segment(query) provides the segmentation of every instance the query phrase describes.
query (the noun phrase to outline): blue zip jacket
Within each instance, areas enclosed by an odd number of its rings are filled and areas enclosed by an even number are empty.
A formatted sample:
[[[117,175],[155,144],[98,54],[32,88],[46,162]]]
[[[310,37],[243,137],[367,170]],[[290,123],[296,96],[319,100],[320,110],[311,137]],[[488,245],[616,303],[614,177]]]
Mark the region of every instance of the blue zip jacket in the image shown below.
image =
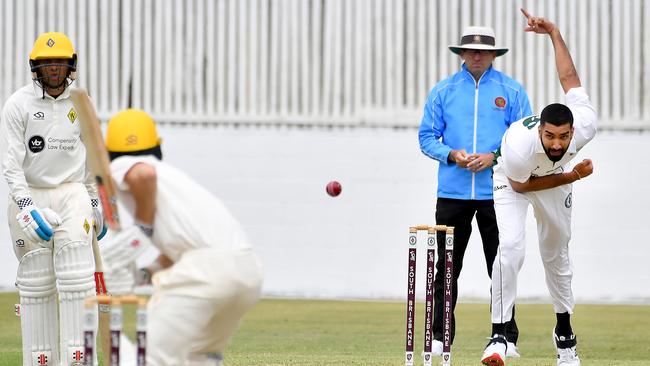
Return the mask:
[[[419,140],[421,151],[429,157],[439,161],[437,197],[459,199],[485,200],[493,198],[492,179],[492,170],[488,169],[475,173],[448,161],[449,151],[465,149],[469,153],[486,153],[496,150],[500,145],[502,137],[509,125],[524,117],[532,114],[528,97],[523,87],[516,81],[491,66],[484,73],[477,84],[463,62],[461,71],[436,84],[429,94],[426,102],[419,132]]]

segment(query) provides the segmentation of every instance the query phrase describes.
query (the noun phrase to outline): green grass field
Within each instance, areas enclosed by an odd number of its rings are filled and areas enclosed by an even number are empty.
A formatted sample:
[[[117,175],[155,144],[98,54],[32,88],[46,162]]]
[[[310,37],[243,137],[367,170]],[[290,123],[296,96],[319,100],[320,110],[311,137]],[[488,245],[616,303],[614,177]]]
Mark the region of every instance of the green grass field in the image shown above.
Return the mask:
[[[226,353],[226,365],[403,365],[405,306],[400,302],[323,301],[264,299],[248,314]],[[579,341],[578,350],[585,366],[650,365],[650,306],[578,305],[572,322]],[[508,359],[509,366],[555,365],[555,353],[550,337],[555,320],[551,305],[518,304],[517,315],[521,334],[519,345],[522,359]],[[457,335],[452,353],[452,365],[477,365],[490,330],[488,304],[460,303],[457,310]],[[0,334],[0,365],[19,365],[21,359],[20,320],[13,315],[13,305],[18,299],[15,293],[0,294],[0,320],[3,330]],[[422,332],[418,329],[416,346],[418,355],[422,347]],[[129,316],[127,332],[133,330],[133,317]],[[423,316],[418,312],[418,326]],[[416,364],[422,365],[419,356]]]

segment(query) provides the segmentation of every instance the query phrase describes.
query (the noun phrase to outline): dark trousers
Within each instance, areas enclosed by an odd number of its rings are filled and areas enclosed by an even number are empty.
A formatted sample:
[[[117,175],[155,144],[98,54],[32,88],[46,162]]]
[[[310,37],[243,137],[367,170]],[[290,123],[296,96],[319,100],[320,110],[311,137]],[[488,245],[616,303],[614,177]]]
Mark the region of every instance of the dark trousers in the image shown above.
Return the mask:
[[[487,272],[491,279],[492,271],[492,265],[497,252],[499,242],[496,218],[493,200],[463,200],[443,198],[438,198],[436,209],[436,225],[454,226],[453,278],[452,285],[453,290],[451,336],[452,342],[455,336],[455,308],[457,300],[458,288],[457,282],[463,266],[463,260],[472,229],[472,220],[475,215],[482,240]],[[436,272],[434,283],[434,322],[433,327],[435,340],[443,341],[443,293],[444,254],[445,232],[439,232],[437,237],[438,247],[437,251]],[[506,337],[508,341],[516,343],[518,338],[518,331],[513,311],[513,319],[506,324]]]

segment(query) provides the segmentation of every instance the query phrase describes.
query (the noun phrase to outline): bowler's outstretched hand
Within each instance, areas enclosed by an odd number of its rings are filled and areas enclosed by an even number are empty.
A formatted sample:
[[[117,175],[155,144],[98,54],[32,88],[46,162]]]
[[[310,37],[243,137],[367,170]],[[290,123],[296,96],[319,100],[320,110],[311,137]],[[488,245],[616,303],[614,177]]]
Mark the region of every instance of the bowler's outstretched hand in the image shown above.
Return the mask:
[[[540,34],[549,34],[557,28],[555,24],[547,19],[540,17],[532,16],[528,11],[521,7],[521,12],[527,19],[527,26],[524,30],[527,32],[532,32]]]

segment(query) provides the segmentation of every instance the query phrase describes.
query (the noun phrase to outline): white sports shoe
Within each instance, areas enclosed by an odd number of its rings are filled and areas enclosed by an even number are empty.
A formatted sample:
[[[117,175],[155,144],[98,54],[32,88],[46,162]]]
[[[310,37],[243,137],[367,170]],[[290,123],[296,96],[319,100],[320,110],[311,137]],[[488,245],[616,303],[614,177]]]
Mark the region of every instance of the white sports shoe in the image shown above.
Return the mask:
[[[494,366],[505,366],[505,361],[507,348],[507,342],[504,336],[502,335],[495,334],[490,340],[485,349],[481,361],[483,365]]]
[[[433,340],[432,344],[432,348],[431,352],[433,356],[442,356],[443,350],[443,342],[442,342],[438,340]]]
[[[506,357],[515,358],[520,358],[521,356],[519,352],[518,351],[517,346],[513,343],[508,341],[507,344]]]
[[[568,339],[563,336],[558,337],[553,330],[553,337],[557,350],[557,366],[580,366],[580,360],[577,354],[576,348],[577,342],[575,335],[571,335]]]

